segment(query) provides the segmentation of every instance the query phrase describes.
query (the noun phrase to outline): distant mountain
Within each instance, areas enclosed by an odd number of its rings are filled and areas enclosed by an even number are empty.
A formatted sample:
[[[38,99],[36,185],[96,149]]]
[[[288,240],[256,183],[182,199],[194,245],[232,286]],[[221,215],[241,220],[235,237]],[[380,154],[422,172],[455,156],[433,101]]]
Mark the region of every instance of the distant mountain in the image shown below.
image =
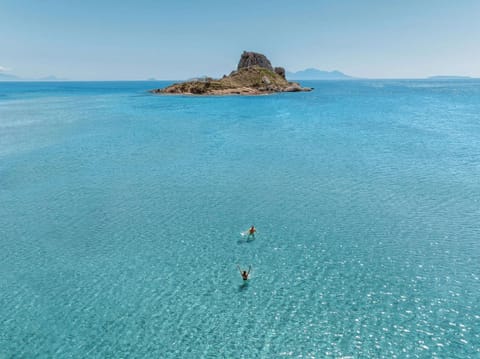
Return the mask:
[[[0,72],[0,81],[21,81],[22,79],[14,75]]]
[[[48,75],[50,76],[43,77],[38,79],[37,81],[65,81],[68,79],[63,78],[59,78],[53,75]]]
[[[435,80],[447,80],[464,79],[472,79],[472,77],[466,76],[445,75],[444,75],[440,75],[436,76],[431,76],[426,79]]]
[[[31,78],[24,78],[11,74],[0,72],[0,81],[64,81],[68,80],[64,78],[59,78],[53,75],[48,76],[40,78],[33,79]]]
[[[301,71],[295,72],[286,72],[287,79],[292,80],[342,80],[353,79],[355,78],[338,71],[325,71],[313,68],[309,68]]]

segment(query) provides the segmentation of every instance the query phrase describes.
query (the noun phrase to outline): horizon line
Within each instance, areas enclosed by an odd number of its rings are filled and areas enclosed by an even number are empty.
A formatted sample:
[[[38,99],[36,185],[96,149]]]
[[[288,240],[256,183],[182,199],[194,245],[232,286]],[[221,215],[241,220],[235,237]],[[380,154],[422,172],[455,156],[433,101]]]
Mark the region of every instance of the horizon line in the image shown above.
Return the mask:
[[[432,75],[434,76],[420,77],[353,77],[337,79],[299,79],[291,78],[286,80],[297,81],[350,81],[373,80],[446,80],[478,80],[480,77],[467,76],[461,75]],[[0,83],[8,83],[49,82],[53,83],[58,82],[167,82],[178,81],[182,82],[187,81],[192,81],[189,79],[66,79],[56,80],[34,79],[25,79],[19,78],[12,80],[0,80]]]

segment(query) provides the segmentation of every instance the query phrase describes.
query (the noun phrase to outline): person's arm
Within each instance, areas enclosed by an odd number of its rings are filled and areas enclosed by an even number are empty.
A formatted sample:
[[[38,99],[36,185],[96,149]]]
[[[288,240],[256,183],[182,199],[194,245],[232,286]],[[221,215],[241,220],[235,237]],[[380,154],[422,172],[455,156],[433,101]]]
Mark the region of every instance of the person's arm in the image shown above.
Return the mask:
[[[251,265],[249,265],[249,268],[247,274],[249,274],[251,270]]]
[[[241,275],[242,273],[242,272],[240,267],[237,263],[237,267],[240,273]]]

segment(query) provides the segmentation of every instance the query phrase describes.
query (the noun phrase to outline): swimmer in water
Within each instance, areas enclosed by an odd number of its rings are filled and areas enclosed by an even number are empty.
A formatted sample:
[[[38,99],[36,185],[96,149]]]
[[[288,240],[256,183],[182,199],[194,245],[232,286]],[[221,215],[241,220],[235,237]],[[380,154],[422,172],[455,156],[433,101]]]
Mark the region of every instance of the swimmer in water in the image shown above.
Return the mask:
[[[252,225],[248,231],[248,236],[251,237],[255,238],[256,227],[255,229],[254,225]]]
[[[249,274],[251,270],[251,265],[249,266],[248,271],[244,270],[241,269],[239,265],[237,265],[237,267],[242,277],[243,281],[247,281],[249,278]]]

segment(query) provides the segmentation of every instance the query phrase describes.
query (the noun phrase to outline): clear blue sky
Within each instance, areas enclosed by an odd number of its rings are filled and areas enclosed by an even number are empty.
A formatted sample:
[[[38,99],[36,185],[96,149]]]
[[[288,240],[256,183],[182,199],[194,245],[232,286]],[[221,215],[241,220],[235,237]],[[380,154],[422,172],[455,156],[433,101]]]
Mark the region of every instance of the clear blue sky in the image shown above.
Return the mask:
[[[20,76],[34,78],[50,75],[77,80],[145,79],[151,77],[159,79],[183,79],[201,75],[220,76],[234,69],[243,49],[265,53],[275,66],[283,66],[290,72],[312,67],[326,70],[339,70],[354,76],[376,78],[410,78],[434,75],[462,75],[480,77],[480,0],[309,0],[301,1],[265,0],[251,1],[207,0],[200,1],[124,0],[0,0],[0,70]]]

